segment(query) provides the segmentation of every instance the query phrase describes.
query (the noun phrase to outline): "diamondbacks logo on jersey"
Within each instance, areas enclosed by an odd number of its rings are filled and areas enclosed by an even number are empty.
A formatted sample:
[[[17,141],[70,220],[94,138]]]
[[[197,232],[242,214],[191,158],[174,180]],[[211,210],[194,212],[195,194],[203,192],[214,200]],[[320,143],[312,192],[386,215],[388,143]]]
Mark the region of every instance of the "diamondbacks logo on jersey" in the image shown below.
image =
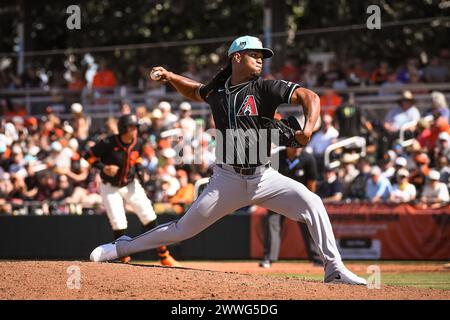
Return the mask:
[[[255,100],[253,95],[247,95],[239,110],[237,114],[237,116],[256,116],[258,115],[258,111],[256,105]]]

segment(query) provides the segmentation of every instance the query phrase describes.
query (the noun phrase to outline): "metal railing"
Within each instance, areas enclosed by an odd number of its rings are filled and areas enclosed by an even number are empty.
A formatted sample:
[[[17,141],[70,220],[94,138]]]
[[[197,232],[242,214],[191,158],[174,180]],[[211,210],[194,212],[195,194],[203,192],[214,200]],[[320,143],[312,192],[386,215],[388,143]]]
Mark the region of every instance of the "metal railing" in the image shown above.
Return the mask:
[[[348,138],[337,142],[327,147],[324,154],[324,164],[326,167],[335,168],[339,167],[341,163],[340,160],[335,160],[330,162],[331,153],[336,150],[343,148],[347,148],[351,146],[355,146],[358,148],[362,148],[358,155],[363,158],[366,154],[366,139],[362,137],[355,136],[355,137]]]
[[[0,90],[0,97],[5,97],[10,99],[14,103],[22,105],[26,107],[29,114],[36,114],[34,109],[38,109],[38,106],[71,104],[71,101],[81,102],[85,108],[85,113],[101,117],[118,115],[120,101],[127,100],[134,107],[141,104],[147,105],[149,109],[153,108],[155,103],[162,100],[166,100],[177,104],[185,100],[179,93],[175,92],[159,93],[143,91],[136,88],[125,88],[123,86],[115,88],[114,92],[103,92],[99,90],[86,89],[79,91],[55,88],[43,89],[32,89]],[[423,83],[425,84],[405,85],[393,88],[386,88],[382,86],[348,87],[344,89],[333,89],[339,94],[347,94],[353,96],[356,104],[363,109],[377,109],[388,110],[391,106],[396,104],[403,90],[410,90],[413,92],[430,92],[434,90],[441,91],[446,95],[447,100],[450,100],[450,83]],[[429,93],[419,93],[414,95],[416,101],[417,107],[423,108],[431,105],[431,99]],[[210,112],[208,106],[204,103],[197,103],[193,102],[192,105],[194,115],[202,116],[209,115]],[[311,89],[320,95],[329,88],[317,87]],[[285,110],[295,110],[299,108],[295,106],[292,106]],[[71,106],[66,105],[66,109]]]

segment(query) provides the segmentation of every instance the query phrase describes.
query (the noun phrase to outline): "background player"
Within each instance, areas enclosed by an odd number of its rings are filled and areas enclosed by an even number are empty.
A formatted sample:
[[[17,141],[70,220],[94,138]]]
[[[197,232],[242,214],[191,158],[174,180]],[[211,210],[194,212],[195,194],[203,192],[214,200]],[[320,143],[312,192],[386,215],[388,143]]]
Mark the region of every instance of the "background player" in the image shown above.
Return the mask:
[[[100,170],[101,181],[100,191],[107,214],[110,223],[114,232],[115,239],[125,235],[127,228],[127,221],[125,211],[124,201],[131,206],[144,226],[145,230],[149,230],[157,226],[157,218],[151,203],[146,194],[144,189],[136,178],[142,175],[141,156],[142,141],[137,136],[137,119],[135,115],[127,114],[120,117],[118,123],[119,134],[110,136],[105,139],[98,142],[88,153],[88,162],[93,166]],[[181,266],[170,254],[165,246],[158,246],[157,251],[162,265],[169,266]],[[130,256],[121,257],[121,262],[130,262]]]
[[[304,129],[295,131],[295,140],[300,145],[305,145],[309,142],[312,132],[320,113],[320,103],[317,94],[288,81],[264,80],[260,77],[262,71],[264,58],[271,58],[273,51],[263,47],[259,38],[244,36],[234,40],[228,51],[229,63],[210,83],[204,85],[166,70],[162,67],[152,68],[153,76],[172,85],[184,96],[195,101],[206,101],[211,107],[217,133],[223,139],[217,139],[216,153],[217,165],[207,187],[184,215],[178,220],[161,225],[135,238],[121,237],[116,242],[102,245],[94,249],[90,257],[92,261],[107,261],[167,244],[176,243],[194,236],[226,215],[248,205],[258,205],[282,214],[296,221],[304,221],[308,227],[324,264],[326,282],[366,285],[366,280],[355,275],[345,267],[338,251],[330,221],[321,199],[300,183],[282,175],[271,167],[269,162],[271,143],[270,137],[265,130],[264,118],[273,119],[277,107],[282,103],[302,105],[305,118]],[[256,161],[252,158],[255,145],[265,149],[267,158],[262,152],[257,152]]]
[[[318,176],[317,167],[314,156],[306,151],[302,148],[288,148],[279,151],[279,167],[278,171],[282,174],[299,182],[306,186],[312,192],[316,192],[317,182]],[[284,216],[280,215],[273,211],[269,211],[266,217],[264,229],[264,258],[258,265],[264,268],[270,268],[272,263],[278,260],[281,243],[281,232],[284,220]],[[299,227],[304,241],[308,259],[315,264],[322,265],[322,262],[309,233],[307,226],[303,223],[299,223]]]

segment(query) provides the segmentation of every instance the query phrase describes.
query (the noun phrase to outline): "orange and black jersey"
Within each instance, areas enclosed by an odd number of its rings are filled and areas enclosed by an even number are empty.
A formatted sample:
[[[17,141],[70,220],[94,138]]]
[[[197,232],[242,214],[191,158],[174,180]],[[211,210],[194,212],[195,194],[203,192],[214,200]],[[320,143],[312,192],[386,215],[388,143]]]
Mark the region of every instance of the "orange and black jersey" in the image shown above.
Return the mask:
[[[136,175],[142,160],[141,156],[142,142],[141,138],[135,138],[131,144],[124,144],[121,140],[119,135],[112,135],[103,140],[99,141],[95,146],[91,148],[86,156],[89,163],[100,170],[102,181],[118,187],[122,187],[132,182]],[[106,175],[103,171],[104,165],[115,165],[119,167],[118,173],[113,177]]]

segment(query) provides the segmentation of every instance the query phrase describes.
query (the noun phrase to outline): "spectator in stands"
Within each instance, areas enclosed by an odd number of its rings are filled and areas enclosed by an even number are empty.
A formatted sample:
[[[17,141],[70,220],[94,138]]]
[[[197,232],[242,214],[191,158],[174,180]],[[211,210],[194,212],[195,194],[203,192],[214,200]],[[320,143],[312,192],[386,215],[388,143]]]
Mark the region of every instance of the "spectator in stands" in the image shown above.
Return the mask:
[[[373,203],[386,202],[389,198],[392,191],[392,186],[389,180],[381,175],[381,170],[378,166],[374,166],[370,172],[370,179],[368,179],[366,187],[366,192],[367,200]]]
[[[390,96],[395,95],[395,92],[399,90],[403,85],[404,84],[397,79],[397,75],[395,72],[391,71],[388,75],[386,81],[383,82],[379,91],[379,95],[382,96]]]
[[[325,167],[324,179],[319,185],[317,190],[317,194],[321,197],[323,202],[325,203],[340,202],[342,198],[343,189],[343,185],[338,176],[335,168]]]
[[[420,119],[418,122],[416,129],[417,136],[416,137],[417,142],[419,143],[422,148],[426,148],[429,149],[431,148],[430,141],[431,132],[430,128],[431,122],[425,119]]]
[[[342,103],[342,99],[334,90],[330,89],[325,89],[323,95],[320,96],[321,111],[321,115],[328,114],[333,117],[336,110]]]
[[[425,111],[425,116],[433,116],[434,118],[443,117],[448,120],[450,119],[450,110],[449,110],[445,96],[442,92],[437,91],[433,91],[431,94],[431,99],[432,103],[431,108]]]
[[[417,193],[420,196],[422,193],[425,184],[426,178],[429,174],[430,170],[429,163],[430,165],[430,160],[427,154],[425,153],[420,153],[416,155],[414,159],[417,167],[410,175],[409,180],[411,183],[415,185]]]
[[[398,172],[403,169],[408,170],[407,168],[408,162],[407,164],[407,159],[401,156],[400,156],[395,159],[394,172],[394,173],[390,178],[391,184],[394,185],[396,181]],[[409,178],[409,175],[408,176]]]
[[[369,75],[369,74],[364,68],[360,60],[357,60],[347,69],[346,74],[346,81],[349,86],[357,86],[368,83]]]
[[[191,104],[188,102],[182,102],[179,107],[180,111],[179,119],[178,123],[182,131],[183,136],[186,141],[189,141],[194,137],[196,128],[196,124],[195,120],[191,117],[192,113],[191,108]]]
[[[313,151],[314,155],[319,162],[323,163],[323,156],[325,151],[328,146],[337,141],[339,134],[338,130],[333,126],[333,119],[330,115],[326,114],[322,116],[322,125],[321,130],[315,133],[311,140],[311,141],[308,145]]]
[[[343,195],[348,195],[350,189],[353,182],[360,173],[358,169],[356,168],[355,163],[359,160],[359,155],[355,153],[345,153],[342,157],[341,162],[343,165],[340,171],[339,176],[343,184]]]
[[[27,64],[25,71],[21,74],[20,79],[20,86],[24,88],[38,88],[43,86],[43,84],[42,80],[38,75],[36,70],[29,64],[28,66]]]
[[[391,180],[391,178],[395,177],[396,169],[394,164],[396,159],[395,156],[396,158],[395,152],[391,150],[388,151],[388,152],[383,155],[383,157],[380,162],[381,167],[382,171],[382,176],[390,180]]]
[[[67,85],[68,90],[79,91],[83,90],[86,85],[86,83],[82,77],[82,74],[78,71],[72,71],[70,74],[70,79]]]
[[[445,157],[450,160],[450,135],[449,133],[445,131],[446,132],[441,132],[438,137],[438,142],[435,147],[434,150],[433,159],[437,159],[442,156],[443,157]]]
[[[370,82],[375,85],[381,85],[387,81],[389,72],[389,67],[388,63],[383,61],[384,62],[380,62],[379,66],[373,71],[370,77]]]
[[[450,198],[449,193],[447,186],[443,183],[438,180],[440,180],[440,176],[439,172],[435,170],[431,170],[429,173],[426,186],[421,197],[422,206],[425,208],[437,208],[449,202]]]
[[[417,75],[420,79],[421,73],[420,75],[419,68],[420,62],[415,58],[409,58],[405,66],[399,69],[397,73],[397,79],[403,83],[411,83],[411,79],[413,75]]]
[[[415,107],[413,94],[407,90],[402,93],[401,99],[399,101],[399,105],[392,109],[386,116],[384,122],[384,126],[385,130],[389,133],[398,133],[402,126],[410,122],[417,121],[421,118],[419,110]]]
[[[409,171],[403,168],[396,173],[396,178],[397,182],[394,186],[392,191],[390,195],[390,201],[396,203],[405,203],[410,202],[416,199],[416,190],[415,186],[408,181]]]
[[[430,131],[431,131],[427,143],[428,153],[432,154],[437,143],[440,135],[445,132],[449,134],[450,134],[450,125],[447,119],[443,117],[439,117],[434,119],[434,121]]]
[[[155,108],[151,114],[151,126],[148,131],[149,137],[152,144],[156,145],[159,141],[161,136],[161,132],[162,132],[167,129],[164,125],[164,120],[163,115],[160,109],[159,108]]]
[[[71,106],[71,110],[73,118],[72,123],[72,127],[73,125],[74,132],[73,136],[80,141],[83,142],[87,140],[89,135],[89,121],[83,112],[83,106],[79,103],[73,103]]]
[[[165,101],[161,101],[158,105],[158,109],[160,109],[162,113],[163,125],[166,128],[173,128],[178,119],[177,115],[173,114],[171,111],[171,105],[169,102]]]
[[[364,158],[360,158],[357,164],[357,168],[359,173],[352,182],[347,190],[345,190],[344,199],[357,200],[366,200],[366,186],[368,181],[370,177],[371,167],[369,162]]]
[[[58,175],[57,180],[56,187],[51,194],[51,199],[54,201],[61,202],[66,198],[70,197],[73,193],[73,185],[69,183],[69,178],[65,175]]]
[[[356,104],[352,94],[346,101],[339,106],[334,115],[335,120],[336,118],[337,127],[340,137],[346,137],[361,136],[366,135],[373,129],[371,124],[366,119],[362,111]]]
[[[102,92],[109,92],[114,91],[115,88],[117,84],[117,80],[112,70],[108,68],[106,61],[102,59],[99,63],[98,69],[93,78],[92,87],[93,89],[98,90],[102,90]]]
[[[450,191],[450,167],[449,165],[450,161],[447,157],[443,156],[440,156],[437,160],[437,170],[439,171],[440,175],[440,181],[446,184]]]
[[[195,188],[193,184],[189,182],[188,175],[186,171],[181,169],[176,171],[176,177],[179,181],[180,187],[176,192],[170,199],[170,203],[173,205],[175,212],[179,214],[183,214],[188,206],[193,202],[194,198]]]
[[[432,83],[436,83],[445,82],[449,80],[450,80],[448,68],[444,65],[440,63],[440,61],[439,57],[435,56],[431,58],[429,65],[424,68],[424,78],[426,82]]]
[[[329,65],[328,70],[320,75],[318,79],[318,85],[323,87],[334,88],[344,88],[346,87],[345,76],[340,67],[337,63],[336,61],[331,61]]]

